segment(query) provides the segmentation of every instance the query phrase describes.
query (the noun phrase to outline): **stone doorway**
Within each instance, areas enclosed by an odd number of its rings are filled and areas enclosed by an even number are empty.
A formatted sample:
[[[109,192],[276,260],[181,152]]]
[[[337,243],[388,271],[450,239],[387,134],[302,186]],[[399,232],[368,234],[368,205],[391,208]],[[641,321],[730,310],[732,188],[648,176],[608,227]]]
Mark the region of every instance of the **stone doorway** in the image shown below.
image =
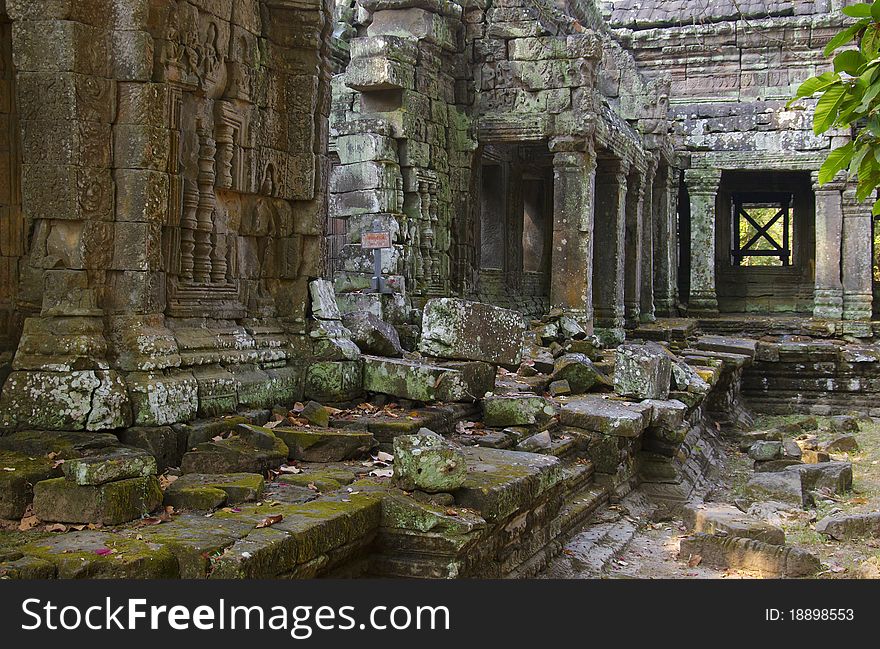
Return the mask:
[[[546,144],[534,145],[488,145],[484,147],[480,167],[479,227],[478,258],[480,299],[493,304],[513,308],[530,315],[540,315],[549,308],[553,212],[553,178],[552,159]]]
[[[19,269],[24,252],[24,226],[21,208],[19,138],[15,94],[15,74],[12,57],[11,23],[5,14],[0,13],[0,352],[14,349],[20,336],[21,314],[16,314],[16,305],[18,298]]]
[[[716,241],[716,265],[719,312],[749,313],[811,313],[813,306],[815,263],[815,203],[809,174],[797,172],[733,172],[723,173],[717,200]]]

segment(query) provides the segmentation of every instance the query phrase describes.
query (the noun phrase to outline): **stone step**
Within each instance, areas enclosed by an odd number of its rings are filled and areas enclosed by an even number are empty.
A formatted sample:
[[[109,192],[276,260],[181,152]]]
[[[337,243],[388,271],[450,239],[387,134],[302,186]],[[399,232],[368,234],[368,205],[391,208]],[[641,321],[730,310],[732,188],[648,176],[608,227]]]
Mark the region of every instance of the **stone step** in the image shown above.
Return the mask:
[[[271,431],[286,444],[289,450],[289,458],[309,462],[334,462],[347,460],[364,459],[377,444],[371,432],[346,429],[334,429],[315,426],[284,427],[278,426]]]
[[[787,546],[774,545],[753,539],[700,533],[681,539],[679,556],[680,560],[685,561],[692,557],[700,556],[703,564],[713,567],[745,570],[769,577],[801,577],[813,575],[820,569],[820,561],[815,555],[800,549]]]

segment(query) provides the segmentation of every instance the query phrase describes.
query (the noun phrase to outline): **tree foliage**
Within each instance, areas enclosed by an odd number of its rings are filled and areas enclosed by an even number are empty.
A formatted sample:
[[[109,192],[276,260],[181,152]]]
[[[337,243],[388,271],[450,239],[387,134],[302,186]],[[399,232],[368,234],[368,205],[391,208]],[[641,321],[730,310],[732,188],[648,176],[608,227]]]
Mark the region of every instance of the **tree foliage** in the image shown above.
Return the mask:
[[[842,8],[843,13],[858,20],[837,34],[825,47],[825,55],[829,57],[837,52],[833,60],[833,70],[805,80],[788,106],[801,99],[818,96],[814,119],[814,132],[818,135],[837,128],[853,128],[853,138],[851,142],[832,151],[819,172],[819,184],[830,182],[839,172],[846,171],[849,176],[858,179],[857,197],[860,201],[871,197],[880,185],[880,0],[870,3],[860,3]],[[880,198],[874,204],[873,213],[880,216]]]

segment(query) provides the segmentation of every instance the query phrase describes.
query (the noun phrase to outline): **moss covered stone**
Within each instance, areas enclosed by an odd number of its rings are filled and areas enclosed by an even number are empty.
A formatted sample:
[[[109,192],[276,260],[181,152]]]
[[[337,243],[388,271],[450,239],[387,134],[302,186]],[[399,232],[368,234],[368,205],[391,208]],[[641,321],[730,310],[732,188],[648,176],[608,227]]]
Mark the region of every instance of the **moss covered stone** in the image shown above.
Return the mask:
[[[46,480],[37,483],[34,488],[34,514],[44,521],[54,521],[67,523],[115,525],[133,520],[154,511],[162,502],[162,493],[156,477],[150,477],[126,479],[95,486],[81,486],[62,478]]]
[[[0,579],[51,579],[55,577],[56,573],[55,565],[48,561],[34,557],[22,557],[14,560],[0,561]]]
[[[305,388],[305,394],[309,397],[318,401],[331,403],[347,401],[355,398],[363,392],[363,378],[362,362],[358,361],[330,361],[313,363],[309,367],[306,375]]]
[[[171,552],[176,558],[181,578],[205,578],[210,571],[212,560],[219,556],[227,548],[254,529],[254,524],[250,521],[237,520],[232,518],[222,519],[215,517],[208,518],[203,515],[183,513],[174,517],[169,522],[159,525],[139,528],[122,532],[127,538],[136,538],[149,544],[161,546]]]
[[[500,449],[465,448],[463,452],[469,467],[465,482],[455,494],[456,504],[480,512],[482,517],[491,522],[501,520],[520,510],[533,507],[540,502],[542,496],[562,481],[564,476],[559,460],[555,457]]]
[[[235,504],[257,500],[262,496],[265,484],[261,475],[248,473],[236,473],[223,475],[201,474],[186,474],[177,479],[166,489],[164,503],[179,509],[188,509],[205,511],[217,508],[225,504]]]
[[[486,527],[486,521],[474,512],[454,510],[431,503],[416,500],[401,493],[393,493],[383,497],[381,527],[424,532],[431,532],[455,535],[470,535]]]
[[[56,535],[24,545],[21,549],[23,555],[54,564],[59,578],[111,578],[115,579],[134,578],[175,578],[179,575],[177,561],[171,552],[160,545],[127,538],[118,534],[96,531],[83,531]]]
[[[356,478],[355,473],[341,469],[328,468],[305,472],[297,474],[283,474],[277,477],[275,481],[290,485],[308,488],[312,484],[321,492],[328,492],[337,490],[344,486],[352,483]]]
[[[33,457],[10,451],[0,451],[0,519],[21,519],[28,505],[33,499],[33,485],[44,480],[61,475],[61,468],[53,468],[54,461],[44,456]]]
[[[289,452],[286,444],[269,428],[240,424],[235,430],[235,434],[225,439],[200,443],[194,449],[184,455],[181,464],[181,470],[185,473],[217,474],[236,473],[263,473],[270,469],[279,468],[288,458]]]
[[[400,487],[407,490],[418,489],[431,493],[444,492],[452,492],[463,485],[467,472],[467,466],[463,453],[441,436],[427,429],[422,429],[418,434],[401,436],[394,438],[394,479]]]
[[[524,394],[486,397],[483,402],[484,422],[486,426],[495,427],[545,425],[557,414],[556,408],[548,400],[541,396]]]
[[[363,458],[377,443],[370,432],[355,430],[321,428],[316,427],[276,428],[272,430],[289,448],[291,458],[309,462],[331,462]]]
[[[479,399],[494,388],[495,378],[494,366],[480,362],[428,362],[403,359],[391,359],[364,355],[364,389],[370,392],[379,393],[421,402],[471,402]]]
[[[142,449],[126,447],[112,447],[107,449],[89,452],[82,457],[68,460],[62,465],[65,477],[78,485],[100,485],[112,481],[156,475],[157,471],[156,459],[148,452]]]

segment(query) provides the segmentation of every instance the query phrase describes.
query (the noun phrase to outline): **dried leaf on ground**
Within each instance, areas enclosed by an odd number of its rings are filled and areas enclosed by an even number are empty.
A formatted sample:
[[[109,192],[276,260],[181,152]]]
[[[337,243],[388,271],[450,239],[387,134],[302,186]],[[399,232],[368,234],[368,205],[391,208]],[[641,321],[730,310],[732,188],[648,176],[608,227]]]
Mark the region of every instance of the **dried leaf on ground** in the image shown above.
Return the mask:
[[[256,529],[270,527],[282,521],[284,516],[281,513],[276,515],[272,515],[265,518],[256,525]]]
[[[383,469],[375,469],[369,472],[369,475],[373,477],[386,478],[393,477],[393,468],[385,468]]]
[[[702,555],[693,555],[689,558],[687,566],[692,568],[700,565],[702,561]]]

